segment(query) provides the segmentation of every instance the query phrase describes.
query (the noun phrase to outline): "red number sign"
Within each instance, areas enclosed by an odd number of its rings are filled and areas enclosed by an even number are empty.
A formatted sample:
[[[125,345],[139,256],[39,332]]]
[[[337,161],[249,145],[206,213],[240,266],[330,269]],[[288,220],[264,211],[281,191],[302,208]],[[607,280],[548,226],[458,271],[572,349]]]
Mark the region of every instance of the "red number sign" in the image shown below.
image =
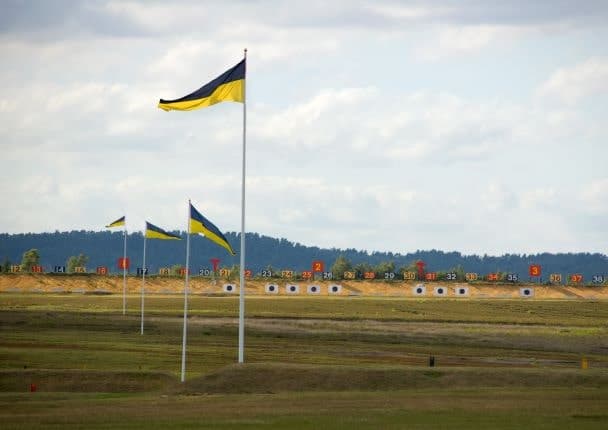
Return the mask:
[[[43,271],[43,267],[39,265],[35,265],[31,266],[31,272],[36,273],[42,273]]]
[[[570,281],[573,283],[582,283],[583,279],[583,275],[581,274],[571,274],[570,277]]]
[[[364,279],[375,279],[375,272],[364,272]]]
[[[436,272],[430,272],[425,274],[425,280],[429,281],[433,281],[437,279],[437,276]]]
[[[532,277],[537,277],[541,276],[542,271],[541,270],[541,265],[535,264],[533,264],[529,266],[529,275]]]
[[[245,277],[247,278],[251,278],[252,274],[252,271],[250,269],[246,269],[244,273]]]
[[[302,274],[302,278],[305,279],[311,279],[313,276],[313,272],[311,271],[303,271]]]
[[[108,271],[107,267],[105,266],[98,266],[96,269],[96,273],[99,275],[106,275]]]
[[[127,256],[127,258],[122,258],[122,257],[118,259],[118,268],[121,269],[129,269],[130,267],[130,260]]]
[[[320,260],[317,260],[312,262],[312,272],[323,272],[324,270],[324,262]]]
[[[498,281],[498,273],[489,273],[487,277],[488,281]]]

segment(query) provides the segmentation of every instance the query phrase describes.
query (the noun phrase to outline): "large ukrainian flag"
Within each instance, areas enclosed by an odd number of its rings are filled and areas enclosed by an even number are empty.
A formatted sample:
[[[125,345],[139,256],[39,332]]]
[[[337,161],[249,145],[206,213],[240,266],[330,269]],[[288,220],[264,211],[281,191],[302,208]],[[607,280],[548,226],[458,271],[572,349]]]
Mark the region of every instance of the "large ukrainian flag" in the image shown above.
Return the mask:
[[[175,110],[188,111],[208,107],[214,104],[226,101],[231,101],[244,103],[245,95],[245,82],[246,62],[244,58],[241,62],[218,77],[192,93],[181,98],[173,100],[168,100],[160,99],[158,107],[166,111]]]
[[[232,255],[236,255],[236,254],[225,237],[215,225],[196,210],[192,204],[190,204],[190,233],[193,234],[200,233],[210,240],[226,249]]]
[[[146,226],[145,237],[151,239],[177,240],[181,240],[181,237],[168,232],[146,221]]]
[[[113,222],[108,225],[106,225],[106,228],[109,228],[123,226],[125,225],[125,216],[122,216],[122,217]]]

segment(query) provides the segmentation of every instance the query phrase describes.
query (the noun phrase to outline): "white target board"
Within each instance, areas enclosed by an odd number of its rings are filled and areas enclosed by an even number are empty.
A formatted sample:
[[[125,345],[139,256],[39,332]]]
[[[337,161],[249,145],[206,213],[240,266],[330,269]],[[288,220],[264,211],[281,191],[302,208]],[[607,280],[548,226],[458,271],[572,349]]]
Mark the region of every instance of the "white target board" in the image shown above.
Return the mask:
[[[279,289],[278,285],[274,284],[267,284],[265,287],[265,292],[268,294],[278,294]]]
[[[342,287],[341,285],[333,284],[329,286],[328,290],[329,294],[340,294],[342,291]]]
[[[447,287],[443,286],[438,286],[434,287],[433,295],[442,297],[443,296],[447,296]]]
[[[299,294],[299,285],[295,284],[287,284],[285,288],[286,288],[286,293],[289,294]]]
[[[223,291],[226,293],[235,293],[237,290],[237,288],[235,284],[224,284],[223,287]]]
[[[415,296],[422,296],[426,295],[426,288],[423,284],[419,284],[412,288],[412,294]]]
[[[534,289],[532,288],[520,288],[520,296],[526,298],[535,296],[534,295]]]
[[[462,287],[456,287],[455,290],[455,295],[459,297],[465,297],[469,296],[469,291],[468,287],[464,287],[460,286]]]
[[[321,290],[320,286],[318,285],[308,285],[307,288],[307,293],[310,294],[315,295],[320,294]]]

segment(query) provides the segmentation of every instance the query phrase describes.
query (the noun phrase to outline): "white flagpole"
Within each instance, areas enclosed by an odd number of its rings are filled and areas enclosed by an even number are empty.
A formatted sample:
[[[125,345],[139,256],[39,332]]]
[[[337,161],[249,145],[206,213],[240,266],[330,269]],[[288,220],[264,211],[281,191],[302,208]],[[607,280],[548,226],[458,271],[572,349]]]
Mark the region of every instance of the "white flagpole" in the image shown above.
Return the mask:
[[[126,315],[126,263],[127,241],[127,230],[125,225],[124,234],[124,239],[123,260],[123,315]]]
[[[140,334],[143,335],[144,331],[144,306],[145,286],[146,264],[146,230],[144,230],[144,234],[143,257],[142,278],[141,301],[141,330]]]
[[[184,305],[183,328],[182,353],[181,370],[181,383],[185,382],[186,349],[187,343],[187,323],[188,301],[189,275],[189,265],[190,243],[190,219],[191,203],[188,199],[187,237],[186,248],[186,266],[184,292]]]
[[[244,363],[244,319],[245,305],[244,301],[245,293],[245,210],[245,189],[246,167],[246,86],[247,78],[245,69],[245,78],[243,81],[244,89],[243,112],[243,136],[242,159],[242,199],[241,228],[240,259],[240,280],[239,303],[239,332],[238,355],[238,363]],[[244,49],[245,68],[246,68],[247,49]]]

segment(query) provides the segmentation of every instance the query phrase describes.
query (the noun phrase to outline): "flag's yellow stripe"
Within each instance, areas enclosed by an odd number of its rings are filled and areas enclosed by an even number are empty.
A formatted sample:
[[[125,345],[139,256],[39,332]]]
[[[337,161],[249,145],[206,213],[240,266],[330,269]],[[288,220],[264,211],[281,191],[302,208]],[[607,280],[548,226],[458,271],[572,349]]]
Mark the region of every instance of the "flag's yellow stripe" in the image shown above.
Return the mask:
[[[168,235],[166,235],[162,233],[154,231],[148,229],[145,234],[146,238],[155,239],[176,240],[181,240],[179,239],[181,238]]]
[[[203,98],[178,102],[166,103],[159,102],[158,107],[166,111],[175,110],[186,111],[204,108],[225,101],[244,102],[245,94],[245,79],[241,79],[220,85],[208,96]]]
[[[232,255],[236,255],[229,243],[222,238],[215,234],[211,231],[206,228],[202,223],[196,220],[191,218],[190,221],[190,233],[200,233],[210,240],[219,245],[223,247]]]

